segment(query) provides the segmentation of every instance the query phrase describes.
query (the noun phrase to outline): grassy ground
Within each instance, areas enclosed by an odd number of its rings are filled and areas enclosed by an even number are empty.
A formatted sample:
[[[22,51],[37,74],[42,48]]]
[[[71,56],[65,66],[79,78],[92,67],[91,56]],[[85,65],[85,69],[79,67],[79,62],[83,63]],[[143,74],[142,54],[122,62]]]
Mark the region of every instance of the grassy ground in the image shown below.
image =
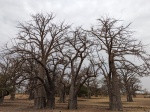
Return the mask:
[[[101,97],[95,98],[97,97],[92,97],[92,99],[90,99],[78,98],[78,107],[80,107],[76,110],[67,110],[67,103],[61,104],[57,102],[58,98],[56,98],[56,108],[55,110],[43,109],[34,109],[33,106],[33,101],[31,101],[27,100],[28,96],[26,95],[17,95],[15,101],[10,101],[8,96],[6,98],[3,105],[0,105],[0,112],[36,112],[34,111],[39,112],[114,112],[109,110],[108,109],[108,98]],[[134,102],[126,102],[125,99],[126,101],[125,97],[122,98],[123,104],[124,109],[122,110],[125,112],[150,112],[150,98],[143,98],[143,96],[135,98],[134,97]]]

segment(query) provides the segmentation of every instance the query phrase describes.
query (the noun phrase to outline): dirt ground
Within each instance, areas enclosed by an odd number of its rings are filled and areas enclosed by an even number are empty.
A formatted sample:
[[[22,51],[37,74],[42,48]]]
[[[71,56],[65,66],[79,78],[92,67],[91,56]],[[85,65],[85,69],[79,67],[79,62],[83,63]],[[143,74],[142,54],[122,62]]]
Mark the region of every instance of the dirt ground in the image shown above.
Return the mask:
[[[76,110],[67,110],[67,103],[65,103],[61,104],[57,102],[58,98],[56,98],[56,108],[55,110],[43,109],[34,109],[33,106],[33,101],[31,101],[27,100],[28,96],[27,95],[19,94],[20,95],[16,95],[16,99],[15,101],[11,101],[9,100],[9,96],[5,98],[4,104],[2,105],[0,105],[0,112],[114,112],[109,110],[108,109],[108,98],[104,97],[92,97],[92,99],[78,98],[78,109]],[[122,98],[123,104],[123,112],[150,112],[150,98],[143,98],[143,96],[139,96],[141,97],[134,98],[134,102],[126,102],[126,101],[125,97]]]

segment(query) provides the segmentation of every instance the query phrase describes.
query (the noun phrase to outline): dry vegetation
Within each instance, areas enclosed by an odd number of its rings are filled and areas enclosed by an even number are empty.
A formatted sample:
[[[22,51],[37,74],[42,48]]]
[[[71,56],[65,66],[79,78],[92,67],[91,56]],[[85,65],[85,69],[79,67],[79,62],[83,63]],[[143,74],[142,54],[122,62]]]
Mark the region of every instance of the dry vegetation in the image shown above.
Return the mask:
[[[67,109],[67,103],[59,104],[61,103],[56,103],[56,108],[55,110],[45,109],[34,109],[33,106],[33,101],[31,101],[27,100],[28,96],[27,95],[19,94],[17,96],[16,94],[16,99],[15,101],[11,101],[9,100],[9,96],[5,98],[5,100],[3,105],[0,105],[0,112],[36,112],[34,111],[39,112],[114,112],[109,110],[108,109],[108,98],[104,97],[97,97],[99,98],[92,97],[92,99],[78,98],[79,103],[79,108],[76,110],[72,110],[72,111]],[[137,98],[134,98],[134,102],[126,102],[126,101],[125,97],[122,98],[123,102],[124,110],[122,111],[127,112],[149,112],[150,110],[150,98],[143,98],[143,96],[137,96]],[[58,98],[55,99],[58,100]]]

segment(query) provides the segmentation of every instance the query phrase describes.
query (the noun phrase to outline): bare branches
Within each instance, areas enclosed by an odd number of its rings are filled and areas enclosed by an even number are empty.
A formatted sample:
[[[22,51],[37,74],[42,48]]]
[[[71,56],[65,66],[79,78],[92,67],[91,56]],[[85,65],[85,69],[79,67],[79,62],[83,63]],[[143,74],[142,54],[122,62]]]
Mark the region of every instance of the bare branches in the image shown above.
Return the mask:
[[[55,98],[55,84],[57,80],[58,85],[63,84],[67,82],[70,83],[69,108],[77,108],[75,104],[71,103],[76,100],[77,95],[84,83],[92,77],[103,74],[106,80],[111,102],[110,104],[114,103],[114,105],[119,104],[118,110],[122,110],[121,101],[119,94],[120,94],[119,89],[119,73],[124,77],[128,73],[129,77],[147,75],[150,73],[150,56],[144,49],[144,45],[131,37],[133,32],[129,30],[130,23],[126,26],[118,24],[121,21],[111,18],[102,18],[98,19],[98,25],[91,28],[91,30],[87,31],[79,27],[73,30],[71,29],[70,25],[66,25],[64,22],[57,24],[53,21],[54,17],[52,13],[47,15],[41,14],[32,15],[32,20],[18,25],[19,31],[18,36],[14,40],[13,46],[10,48],[7,47],[7,51],[6,56],[4,62],[0,62],[0,66],[2,70],[1,74],[7,74],[11,72],[13,74],[17,74],[11,79],[18,83],[23,83],[26,79],[27,81],[35,79],[37,81],[34,87],[36,87],[37,99],[38,99],[40,95],[42,99],[45,94],[43,91],[45,88],[47,96],[47,102]],[[138,59],[142,61],[139,65],[131,60],[133,59],[128,58],[130,56]],[[11,61],[7,56],[13,56],[14,58],[10,57]],[[118,102],[116,103],[113,102],[118,100]],[[7,63],[10,62],[11,66]],[[41,103],[42,106],[45,103]],[[41,102],[40,98],[38,101]]]

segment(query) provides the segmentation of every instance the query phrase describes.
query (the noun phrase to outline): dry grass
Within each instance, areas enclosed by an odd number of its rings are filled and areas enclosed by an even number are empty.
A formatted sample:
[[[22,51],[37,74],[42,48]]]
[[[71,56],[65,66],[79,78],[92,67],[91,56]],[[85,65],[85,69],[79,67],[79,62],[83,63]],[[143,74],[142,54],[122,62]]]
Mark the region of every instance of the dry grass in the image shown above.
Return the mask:
[[[94,97],[91,99],[78,98],[78,107],[80,107],[76,110],[67,110],[67,103],[62,104],[58,103],[56,103],[56,109],[55,110],[43,109],[34,109],[33,106],[33,101],[31,101],[27,100],[28,96],[27,95],[19,94],[20,95],[16,95],[16,99],[15,101],[11,101],[9,100],[9,96],[5,98],[5,101],[3,105],[0,105],[0,112],[36,112],[34,111],[39,112],[114,112],[109,110],[108,109],[108,98],[100,97],[96,98]],[[134,99],[134,102],[127,102],[125,101],[125,97],[122,98],[124,110],[122,111],[127,112],[150,112],[150,98],[146,98],[140,97]],[[56,102],[57,102],[58,98],[56,98]]]

